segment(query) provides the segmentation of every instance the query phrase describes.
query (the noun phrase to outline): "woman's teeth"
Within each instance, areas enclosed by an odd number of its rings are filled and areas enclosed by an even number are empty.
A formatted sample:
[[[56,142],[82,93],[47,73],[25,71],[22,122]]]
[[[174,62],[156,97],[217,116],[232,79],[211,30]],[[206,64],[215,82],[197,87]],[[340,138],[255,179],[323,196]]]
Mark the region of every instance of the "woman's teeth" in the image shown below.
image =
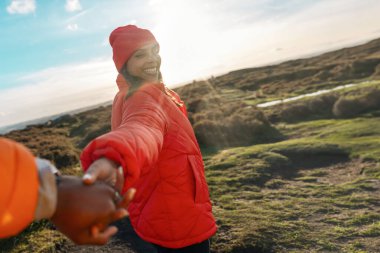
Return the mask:
[[[156,74],[157,73],[157,69],[155,68],[147,68],[149,69],[144,69],[144,72],[148,74]]]

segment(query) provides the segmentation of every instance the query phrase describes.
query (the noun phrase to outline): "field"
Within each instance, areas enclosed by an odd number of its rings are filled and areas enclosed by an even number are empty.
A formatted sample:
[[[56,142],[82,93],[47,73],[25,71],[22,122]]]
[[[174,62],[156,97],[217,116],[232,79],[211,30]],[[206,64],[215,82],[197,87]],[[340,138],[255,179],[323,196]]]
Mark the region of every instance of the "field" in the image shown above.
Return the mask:
[[[379,79],[380,67],[380,39],[358,48],[345,49],[313,58],[294,61],[264,68],[236,71],[226,75],[192,83],[177,89],[188,106],[189,116],[202,149],[214,212],[219,229],[212,239],[212,252],[379,252],[380,246],[380,83]],[[66,174],[81,175],[78,158],[80,151],[90,140],[110,130],[109,124],[111,108],[107,106],[74,115],[66,115],[53,121],[9,133],[5,136],[22,142],[36,154],[51,160]],[[117,223],[122,230],[106,247],[81,247],[73,245],[47,221],[34,223],[19,236],[0,241],[0,252],[137,252],[136,248],[149,247],[136,239],[127,224],[127,219]],[[257,104],[339,86],[348,83],[354,83],[359,85],[321,95],[264,108],[256,108]],[[331,68],[329,73],[324,63],[330,63],[329,59],[344,62]],[[271,79],[264,74],[282,68],[283,75],[276,75]],[[296,75],[290,75],[290,66],[299,66]],[[261,79],[254,80],[255,73],[261,73]],[[344,55],[351,57],[342,61]],[[345,69],[349,64],[352,69]],[[151,252],[146,248],[143,252]]]

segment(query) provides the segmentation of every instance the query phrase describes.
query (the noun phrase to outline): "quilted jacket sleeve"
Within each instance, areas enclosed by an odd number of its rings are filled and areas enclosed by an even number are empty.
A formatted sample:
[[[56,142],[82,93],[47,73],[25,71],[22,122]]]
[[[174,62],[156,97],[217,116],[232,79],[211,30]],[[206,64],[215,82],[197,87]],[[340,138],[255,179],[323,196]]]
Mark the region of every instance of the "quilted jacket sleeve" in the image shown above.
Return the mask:
[[[33,221],[38,198],[39,179],[34,157],[24,146],[8,139],[0,138],[0,237],[6,237],[15,235],[20,232]]]
[[[167,117],[167,109],[165,105],[167,98],[158,85],[153,84],[149,84],[143,86],[127,99],[123,105],[121,125],[112,131],[97,138],[88,144],[81,154],[82,169],[87,170],[90,165],[96,160],[103,157],[113,160],[121,165],[124,171],[125,181],[123,192],[127,190],[138,178],[140,174],[141,168],[150,166],[156,162],[163,144],[163,139],[166,132],[168,122]]]

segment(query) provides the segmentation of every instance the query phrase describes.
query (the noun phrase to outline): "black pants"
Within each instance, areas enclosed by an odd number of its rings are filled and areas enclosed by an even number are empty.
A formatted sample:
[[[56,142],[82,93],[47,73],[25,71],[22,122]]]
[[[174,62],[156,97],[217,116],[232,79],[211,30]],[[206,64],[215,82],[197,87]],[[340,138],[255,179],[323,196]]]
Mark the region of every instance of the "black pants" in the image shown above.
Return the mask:
[[[210,240],[208,239],[200,243],[191,245],[183,248],[175,249],[167,248],[157,245],[153,244],[156,248],[158,253],[209,253],[210,251]]]

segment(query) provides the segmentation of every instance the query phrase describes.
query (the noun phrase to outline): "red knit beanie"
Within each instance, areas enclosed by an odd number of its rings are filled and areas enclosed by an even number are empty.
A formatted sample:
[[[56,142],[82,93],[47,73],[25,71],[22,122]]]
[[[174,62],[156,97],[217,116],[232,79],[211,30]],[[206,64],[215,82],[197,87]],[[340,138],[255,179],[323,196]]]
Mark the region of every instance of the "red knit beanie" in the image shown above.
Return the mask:
[[[116,67],[119,72],[122,67],[128,60],[131,55],[138,49],[146,44],[153,42],[157,42],[155,38],[152,33],[148,30],[139,28],[133,25],[126,25],[128,26],[117,27],[110,35],[109,40],[110,44],[113,49],[113,59]]]

